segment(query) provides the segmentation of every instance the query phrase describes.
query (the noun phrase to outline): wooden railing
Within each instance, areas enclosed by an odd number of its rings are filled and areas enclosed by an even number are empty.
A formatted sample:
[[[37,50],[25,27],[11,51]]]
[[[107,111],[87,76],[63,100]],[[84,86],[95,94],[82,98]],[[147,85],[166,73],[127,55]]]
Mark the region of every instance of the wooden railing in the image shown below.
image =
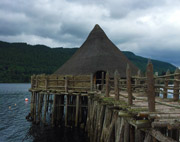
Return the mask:
[[[109,97],[111,92],[113,91],[117,100],[119,99],[120,91],[126,91],[128,94],[128,104],[131,105],[133,104],[133,93],[136,92],[144,92],[147,94],[149,111],[155,111],[155,96],[159,96],[160,93],[163,94],[163,98],[165,99],[167,98],[167,94],[172,94],[174,102],[179,100],[180,91],[179,93],[180,87],[179,88],[180,82],[180,73],[179,69],[176,69],[175,73],[171,74],[168,70],[166,74],[166,75],[161,76],[155,75],[153,73],[153,66],[151,62],[148,62],[147,68],[146,71],[146,76],[142,76],[139,70],[136,76],[132,76],[131,73],[131,69],[128,64],[127,67],[126,74],[126,78],[120,78],[120,74],[116,71],[115,70],[114,77],[110,77],[108,70],[104,79],[104,74],[102,74],[102,79],[98,79],[101,80],[101,84],[94,84],[93,77],[93,75],[81,75],[75,76],[53,75],[33,75],[31,78],[31,90],[44,90],[48,91],[48,90],[52,91],[68,93],[73,92],[81,92],[104,91],[106,97]],[[101,90],[100,91],[98,87],[95,86],[101,86]],[[170,92],[168,90],[174,90]]]
[[[167,97],[167,94],[172,94],[173,98],[173,101],[178,101],[179,99],[180,91],[180,71],[177,67],[176,72],[172,74],[171,75],[169,71],[167,71],[166,75],[161,76],[153,75],[153,66],[151,62],[149,62],[147,66],[146,75],[142,76],[139,70],[136,76],[131,76],[131,70],[129,66],[127,66],[126,77],[126,79],[122,79],[118,76],[120,76],[117,71],[114,74],[114,78],[110,80],[109,78],[109,74],[107,71],[106,77],[106,81],[105,88],[106,94],[105,92],[106,97],[109,97],[109,93],[114,90],[115,96],[115,97],[118,101],[119,97],[119,92],[122,91],[127,91],[128,95],[128,104],[131,105],[133,104],[133,95],[131,95],[135,92],[145,92],[147,96],[148,104],[149,111],[155,111],[155,96],[159,96],[159,94],[162,94],[164,99],[168,98]],[[171,92],[167,91],[169,90],[174,90]],[[111,83],[114,82],[114,84]]]
[[[90,75],[71,76],[55,75],[47,75],[43,74],[41,75],[35,75],[31,76],[31,90],[44,90],[49,91],[47,90],[54,91],[69,93],[67,92],[85,92],[92,91],[92,76]]]

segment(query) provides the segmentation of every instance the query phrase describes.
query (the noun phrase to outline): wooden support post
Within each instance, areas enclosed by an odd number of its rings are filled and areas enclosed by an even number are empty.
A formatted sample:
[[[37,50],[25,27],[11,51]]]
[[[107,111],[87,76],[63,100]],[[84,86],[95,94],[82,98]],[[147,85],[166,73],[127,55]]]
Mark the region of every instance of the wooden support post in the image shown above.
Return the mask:
[[[65,91],[67,94],[68,90],[68,77],[66,75],[65,80]]]
[[[39,92],[38,99],[38,122],[37,122],[38,124],[41,120],[42,106],[43,99],[44,95],[40,93]]]
[[[91,74],[91,78],[90,83],[91,81],[91,86],[90,91],[93,91],[93,85],[94,87],[93,80],[93,74]]]
[[[33,120],[34,114],[34,92],[32,92],[31,99],[31,112],[30,113]]]
[[[66,95],[66,99],[65,110],[65,126],[67,126],[68,116],[68,95]]]
[[[164,99],[167,98],[167,93],[168,95],[167,90],[169,89],[167,89],[169,81],[168,82],[169,77],[168,76],[170,73],[169,69],[166,73],[167,77],[166,76],[164,84],[164,88],[163,91],[164,89],[163,97]]]
[[[76,97],[76,113],[75,126],[76,128],[78,126],[78,122],[79,110],[79,93]]]
[[[104,86],[104,72],[102,72],[101,83],[101,90],[103,90]]]
[[[44,107],[44,115],[43,122],[45,125],[46,121],[46,117],[47,105],[47,94],[45,94]]]
[[[130,127],[130,142],[135,142],[135,129],[131,124]]]
[[[149,59],[146,72],[147,76],[147,89],[148,103],[148,108],[150,112],[154,112],[155,110],[155,95],[154,82],[153,69],[153,65]]]
[[[128,105],[132,105],[133,104],[132,97],[132,93],[131,80],[131,70],[129,64],[127,64],[126,75],[126,80],[127,78],[126,82],[128,95]]]
[[[109,97],[109,93],[110,91],[109,88],[110,90],[109,83],[109,72],[107,70],[106,77],[106,85],[105,96],[108,97]]]
[[[38,93],[34,92],[34,115],[33,122],[36,122],[36,108],[37,98],[37,94]]]
[[[119,75],[117,69],[114,74],[114,87],[115,91],[114,89],[115,93],[115,99],[118,100],[119,100]]]
[[[178,73],[180,72],[178,68],[177,68],[175,72],[174,80],[175,78],[174,83],[174,90],[173,99],[174,101],[178,101],[179,99],[179,82],[175,80],[178,80],[180,78]]]
[[[54,96],[53,105],[52,118],[52,125],[54,126],[55,125],[56,115],[56,93]]]

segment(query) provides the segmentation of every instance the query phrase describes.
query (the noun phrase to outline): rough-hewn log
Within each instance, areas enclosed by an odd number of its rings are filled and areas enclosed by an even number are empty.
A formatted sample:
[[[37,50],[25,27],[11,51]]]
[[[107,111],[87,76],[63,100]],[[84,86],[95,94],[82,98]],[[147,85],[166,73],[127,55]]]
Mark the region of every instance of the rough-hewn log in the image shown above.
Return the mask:
[[[174,90],[173,99],[174,101],[178,101],[179,99],[179,82],[175,80],[178,80],[180,78],[179,75],[175,75],[179,73],[179,69],[177,68],[175,72],[174,80],[175,78],[174,83]]]
[[[165,136],[160,132],[156,130],[153,130],[153,129],[149,131],[150,136],[151,135],[159,141],[162,142],[177,142],[171,138]]]
[[[130,142],[135,142],[135,129],[131,124],[130,127]]]
[[[125,120],[124,133],[124,140],[125,142],[129,142],[130,138],[130,127],[129,123]]]
[[[152,142],[152,137],[149,133],[147,134],[146,135],[144,142]]]
[[[135,129],[135,142],[144,142],[143,138],[144,136],[143,132],[139,129]]]
[[[133,104],[132,99],[132,92],[131,79],[131,70],[129,64],[127,64],[126,74],[127,84],[126,82],[127,86],[128,98],[128,105],[132,105]]]
[[[155,96],[154,81],[153,70],[153,66],[150,60],[149,59],[146,72],[147,76],[147,89],[148,103],[148,108],[150,112],[154,112],[155,110]]]
[[[108,97],[109,97],[109,93],[110,91],[109,88],[110,90],[109,83],[109,72],[107,70],[106,75],[106,87],[105,96]]]
[[[117,70],[116,70],[114,74],[114,87],[115,99],[118,100],[119,100],[119,74]]]

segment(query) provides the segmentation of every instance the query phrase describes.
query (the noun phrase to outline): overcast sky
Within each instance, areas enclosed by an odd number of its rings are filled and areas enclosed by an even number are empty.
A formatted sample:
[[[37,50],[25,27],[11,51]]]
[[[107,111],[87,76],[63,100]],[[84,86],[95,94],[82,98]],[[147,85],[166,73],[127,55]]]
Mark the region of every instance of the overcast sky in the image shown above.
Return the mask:
[[[180,0],[28,0],[0,0],[0,40],[11,42],[26,42],[29,44],[43,44],[52,47],[80,47],[85,40],[95,24],[99,24],[103,29],[107,35],[117,46],[120,50],[127,51],[131,51],[138,55],[169,62],[180,67]]]

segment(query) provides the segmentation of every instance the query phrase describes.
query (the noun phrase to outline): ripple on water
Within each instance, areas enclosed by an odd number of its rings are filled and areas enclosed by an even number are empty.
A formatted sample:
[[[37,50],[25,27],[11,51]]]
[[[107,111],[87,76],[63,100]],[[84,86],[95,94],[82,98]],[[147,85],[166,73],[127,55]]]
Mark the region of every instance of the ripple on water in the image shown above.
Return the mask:
[[[67,142],[87,142],[88,140],[86,135],[83,131],[75,129],[67,128],[69,129],[61,128],[53,128],[45,127],[45,128],[34,125],[33,125],[25,119],[26,115],[30,112],[30,93],[28,91],[29,87],[30,89],[30,84],[0,84],[0,137],[0,142],[37,142],[50,142],[48,141],[54,142],[58,141]],[[28,98],[29,100],[28,102],[25,102],[25,98]]]

